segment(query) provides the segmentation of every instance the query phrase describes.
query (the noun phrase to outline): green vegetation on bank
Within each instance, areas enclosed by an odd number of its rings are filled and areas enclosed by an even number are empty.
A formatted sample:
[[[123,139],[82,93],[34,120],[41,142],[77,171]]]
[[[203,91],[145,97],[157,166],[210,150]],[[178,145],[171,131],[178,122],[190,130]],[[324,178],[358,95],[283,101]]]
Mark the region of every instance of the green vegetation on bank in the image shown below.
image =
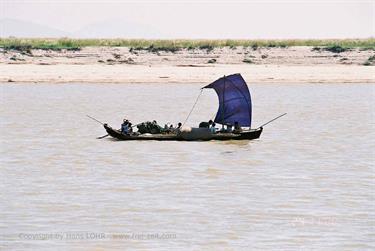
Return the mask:
[[[317,40],[313,39],[309,40],[300,39],[286,40],[188,40],[184,39],[168,40],[125,39],[72,39],[68,38],[54,39],[34,38],[36,39],[6,38],[0,38],[0,47],[6,49],[11,49],[23,51],[27,51],[33,49],[58,50],[64,49],[71,50],[78,50],[83,47],[94,46],[125,47],[129,47],[133,50],[147,50],[152,52],[163,51],[167,51],[174,52],[180,49],[203,49],[208,51],[219,47],[227,47],[234,48],[238,46],[249,47],[255,50],[259,47],[281,47],[281,48],[293,46],[308,46],[333,48],[333,52],[338,52],[353,48],[370,49],[375,50],[375,38],[363,39],[335,39]]]

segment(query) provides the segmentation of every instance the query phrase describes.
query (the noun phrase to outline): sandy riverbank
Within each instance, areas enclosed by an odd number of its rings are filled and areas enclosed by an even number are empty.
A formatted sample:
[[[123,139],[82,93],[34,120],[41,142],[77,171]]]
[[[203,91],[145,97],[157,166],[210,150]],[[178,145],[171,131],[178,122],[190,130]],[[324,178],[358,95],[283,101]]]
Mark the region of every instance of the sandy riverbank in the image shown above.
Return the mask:
[[[375,67],[362,65],[373,55],[375,51],[354,49],[340,53],[334,53],[322,50],[318,51],[310,47],[300,46],[285,48],[259,48],[255,50],[248,48],[217,48],[211,51],[203,50],[182,50],[175,52],[151,52],[143,50],[135,51],[125,47],[86,47],[78,51],[57,51],[33,50],[29,53],[8,50],[0,52],[0,82],[29,83],[72,83],[76,82],[93,83],[207,83],[223,75],[234,73],[241,73],[248,82],[269,83],[375,83]]]

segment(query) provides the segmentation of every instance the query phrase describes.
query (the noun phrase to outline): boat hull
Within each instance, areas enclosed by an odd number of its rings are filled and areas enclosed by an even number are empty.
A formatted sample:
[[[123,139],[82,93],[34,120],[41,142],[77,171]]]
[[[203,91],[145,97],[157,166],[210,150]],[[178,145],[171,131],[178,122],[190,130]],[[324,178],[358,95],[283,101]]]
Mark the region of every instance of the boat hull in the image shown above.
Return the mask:
[[[118,140],[146,140],[169,141],[202,141],[217,140],[221,141],[228,140],[251,140],[259,138],[264,128],[260,128],[252,130],[244,131],[238,134],[230,133],[218,133],[214,134],[210,137],[189,139],[185,137],[183,137],[179,134],[152,134],[130,135],[126,135],[121,133],[121,131],[114,129],[106,124],[103,125],[105,129],[110,136]]]

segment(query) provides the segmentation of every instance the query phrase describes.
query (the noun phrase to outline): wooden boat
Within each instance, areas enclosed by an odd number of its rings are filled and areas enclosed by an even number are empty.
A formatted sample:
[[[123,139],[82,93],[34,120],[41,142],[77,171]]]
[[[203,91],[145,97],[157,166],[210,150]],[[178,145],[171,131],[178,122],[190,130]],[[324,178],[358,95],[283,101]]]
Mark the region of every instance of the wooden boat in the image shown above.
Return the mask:
[[[147,140],[170,141],[196,141],[219,140],[251,140],[259,138],[263,130],[262,126],[255,129],[251,129],[252,111],[252,106],[250,93],[247,84],[240,74],[232,74],[234,75],[225,76],[200,89],[214,89],[218,95],[219,101],[219,108],[215,118],[214,122],[222,125],[222,130],[225,126],[238,124],[243,129],[235,133],[222,131],[224,132],[211,133],[210,128],[192,128],[177,130],[173,133],[145,134],[134,133],[130,134],[124,134],[119,130],[113,128],[107,124],[103,124],[105,129],[110,136],[119,140]]]
[[[146,140],[169,141],[197,141],[220,140],[251,140],[259,138],[261,134],[263,129],[262,127],[257,129],[249,130],[237,134],[235,133],[219,133],[211,134],[211,137],[205,137],[200,139],[198,138],[194,138],[184,137],[183,133],[154,134],[138,134],[140,135],[125,134],[121,133],[121,131],[117,129],[114,129],[106,124],[103,125],[107,133],[112,137],[119,140]]]

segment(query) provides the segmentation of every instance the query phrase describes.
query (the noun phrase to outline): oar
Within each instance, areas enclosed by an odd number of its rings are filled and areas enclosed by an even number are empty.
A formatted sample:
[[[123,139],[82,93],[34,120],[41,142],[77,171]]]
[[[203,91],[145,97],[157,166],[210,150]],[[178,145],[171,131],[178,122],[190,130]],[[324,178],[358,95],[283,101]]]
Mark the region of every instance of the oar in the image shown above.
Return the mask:
[[[108,134],[106,134],[106,135],[98,137],[96,138],[98,139],[102,139],[110,135]]]
[[[266,125],[282,117],[286,115],[288,113],[284,113],[284,114],[278,116],[274,118],[266,123],[262,125],[257,128],[258,129],[265,126]]]
[[[105,124],[100,121],[88,115],[86,115],[86,116],[95,121],[103,125]],[[102,139],[110,135],[108,134],[106,134],[106,135],[98,137],[96,138],[98,139]]]
[[[88,115],[86,115],[86,116],[95,121],[103,125],[104,125],[104,123]]]

